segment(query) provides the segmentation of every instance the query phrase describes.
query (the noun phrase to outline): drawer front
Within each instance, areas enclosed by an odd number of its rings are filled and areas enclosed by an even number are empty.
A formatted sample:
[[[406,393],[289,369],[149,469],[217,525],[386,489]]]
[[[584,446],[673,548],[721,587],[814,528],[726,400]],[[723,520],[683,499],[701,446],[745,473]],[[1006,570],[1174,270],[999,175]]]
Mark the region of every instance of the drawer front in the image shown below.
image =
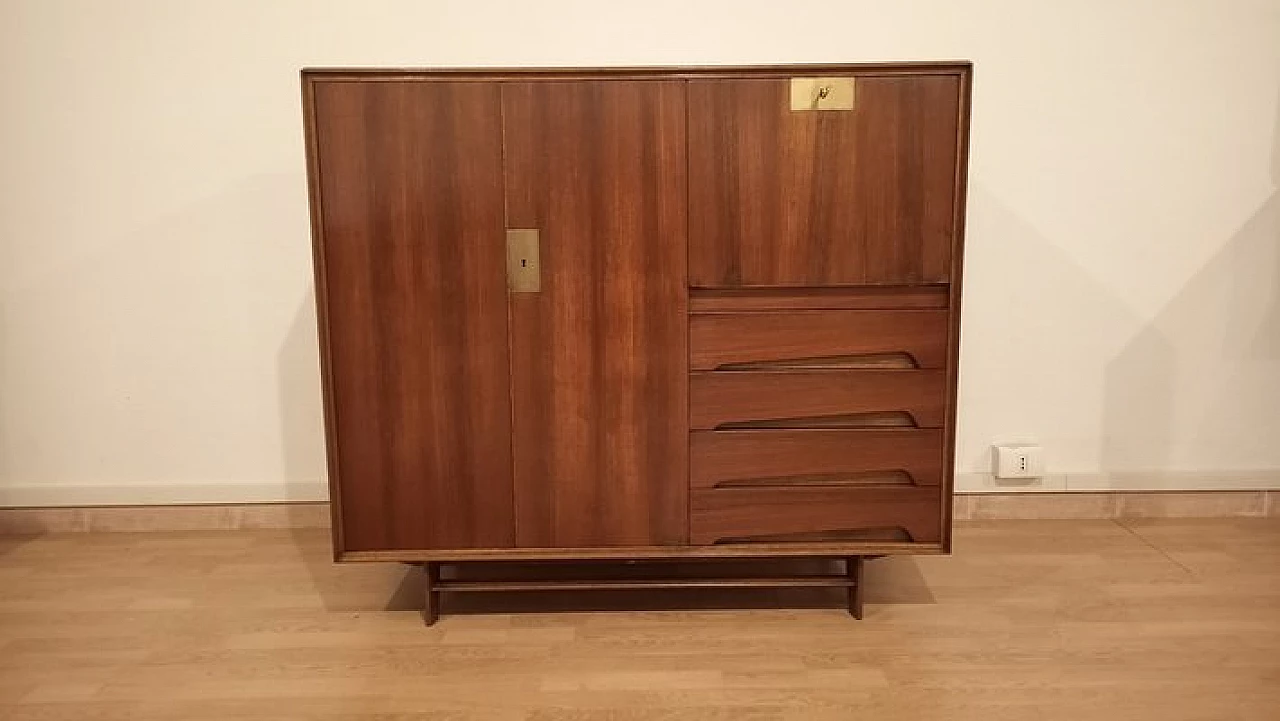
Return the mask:
[[[889,367],[935,369],[944,367],[947,359],[948,313],[944,310],[815,310],[799,311],[743,313],[704,313],[692,315],[689,320],[691,366],[692,370],[722,370]]]
[[[802,370],[798,371],[756,372],[751,371],[696,373],[690,378],[690,428],[696,429],[836,427],[849,428],[883,426],[904,426],[922,428],[939,428],[945,424],[946,376],[942,370]]]
[[[950,288],[947,284],[900,286],[888,285],[793,288],[742,288],[722,289],[690,288],[689,307],[690,312],[724,312],[802,310],[905,309],[912,308],[935,309],[948,307]]]
[[[693,544],[879,540],[937,543],[942,540],[942,501],[940,488],[906,486],[899,488],[847,488],[731,489],[696,491],[691,498],[690,531]]]
[[[806,429],[787,430],[694,431],[690,436],[690,481],[692,489],[830,487],[891,486],[940,486],[943,474],[943,432],[939,430],[847,430]]]

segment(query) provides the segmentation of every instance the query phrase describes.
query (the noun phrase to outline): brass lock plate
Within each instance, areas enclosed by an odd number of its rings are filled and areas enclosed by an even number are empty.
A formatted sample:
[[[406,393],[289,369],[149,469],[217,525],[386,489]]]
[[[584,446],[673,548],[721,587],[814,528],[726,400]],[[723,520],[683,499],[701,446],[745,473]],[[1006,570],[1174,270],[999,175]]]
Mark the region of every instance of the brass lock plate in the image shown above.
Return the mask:
[[[529,293],[540,292],[540,246],[539,231],[535,229],[506,229],[507,253],[508,289],[514,293]]]
[[[795,111],[845,111],[853,109],[855,96],[855,82],[853,77],[824,78],[818,77],[804,77],[790,79],[790,110]]]

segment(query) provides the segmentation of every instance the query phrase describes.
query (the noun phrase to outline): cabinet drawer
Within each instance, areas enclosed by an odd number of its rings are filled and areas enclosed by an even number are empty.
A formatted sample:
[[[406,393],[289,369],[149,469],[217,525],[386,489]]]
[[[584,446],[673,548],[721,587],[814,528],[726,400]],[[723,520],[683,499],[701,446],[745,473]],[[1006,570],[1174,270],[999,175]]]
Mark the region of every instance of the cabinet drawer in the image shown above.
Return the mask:
[[[694,373],[690,380],[690,428],[695,429],[769,428],[905,426],[937,429],[945,424],[946,375],[940,370],[799,370],[768,372],[749,371]]]
[[[815,310],[775,312],[693,314],[689,321],[691,368],[697,370],[894,367],[935,369],[944,367],[947,359],[948,313],[943,310]]]
[[[939,486],[943,480],[943,434],[941,430],[925,429],[919,430],[805,429],[801,430],[764,430],[696,431],[690,434],[690,482],[693,489],[740,488],[849,487],[895,485]]]
[[[696,491],[691,498],[690,533],[693,544],[877,540],[908,540],[919,543],[938,543],[942,535],[941,488],[907,486],[899,488],[863,488],[724,489]]]

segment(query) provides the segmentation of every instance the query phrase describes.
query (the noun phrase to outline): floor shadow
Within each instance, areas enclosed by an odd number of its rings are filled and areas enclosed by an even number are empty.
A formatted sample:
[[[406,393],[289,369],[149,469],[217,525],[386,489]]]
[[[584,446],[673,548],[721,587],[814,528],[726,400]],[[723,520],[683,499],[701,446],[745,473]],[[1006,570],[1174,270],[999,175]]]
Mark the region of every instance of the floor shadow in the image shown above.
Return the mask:
[[[937,602],[915,558],[911,556],[890,556],[866,562],[864,569],[866,587],[864,601],[871,604],[933,604]]]
[[[32,533],[23,533],[7,535],[4,529],[0,527],[0,559],[8,555],[21,547],[39,539],[44,534]]]

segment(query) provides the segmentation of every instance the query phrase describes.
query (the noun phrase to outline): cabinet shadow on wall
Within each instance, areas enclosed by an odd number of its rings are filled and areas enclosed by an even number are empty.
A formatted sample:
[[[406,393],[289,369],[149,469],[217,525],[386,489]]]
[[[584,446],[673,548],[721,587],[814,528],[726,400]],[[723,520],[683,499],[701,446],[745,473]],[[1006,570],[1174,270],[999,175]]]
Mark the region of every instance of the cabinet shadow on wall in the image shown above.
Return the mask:
[[[1177,470],[1188,464],[1235,470],[1280,466],[1274,446],[1280,400],[1280,116],[1278,112],[1272,145],[1271,166],[1272,193],[1242,222],[1240,226],[1127,343],[1105,368],[1104,471]]]
[[[327,481],[323,402],[314,288],[310,285],[298,303],[276,358],[279,394],[280,435],[283,455],[284,485],[290,504],[287,508],[289,533],[298,557],[305,566],[311,586],[328,612],[365,612],[383,610],[414,610],[421,609],[424,589],[422,575],[416,568],[396,563],[340,564],[334,563],[327,509],[315,504],[311,488]]]
[[[1049,445],[1051,464],[1059,444],[1075,444],[1066,455],[1089,461],[1089,442],[1096,442],[1096,471],[1106,474],[1145,473],[1174,470],[1189,457],[1216,468],[1231,468],[1235,449],[1244,454],[1233,468],[1275,466],[1280,462],[1266,447],[1280,425],[1273,410],[1280,405],[1280,193],[1272,193],[1223,244],[1219,248],[1159,309],[1141,312],[977,179],[970,188],[971,259],[967,269],[969,285],[983,289],[966,300],[963,315],[959,437],[1028,433]],[[989,463],[985,444],[963,443],[957,460],[960,469],[985,469]],[[1098,391],[1100,426],[1092,429],[1072,408]],[[1017,362],[979,362],[969,354],[981,347],[983,360],[1000,358],[1000,350],[1010,350]],[[1011,346],[1012,328],[1021,329],[1034,353]],[[969,412],[988,420],[977,432],[966,426]],[[1272,181],[1280,187],[1280,158]]]
[[[10,529],[3,527],[4,523],[0,519],[0,558],[30,541],[33,535],[12,535]],[[0,304],[0,349],[9,340],[6,325],[6,310],[4,305]],[[11,441],[5,437],[8,429],[4,420],[0,419],[0,448],[6,448]],[[12,476],[10,469],[6,467],[4,455],[0,453],[0,483]],[[6,361],[6,356],[0,352],[0,378],[7,378],[3,365]],[[5,386],[0,383],[0,407],[4,407],[5,399]]]
[[[357,582],[364,581],[372,589],[394,587],[401,578],[363,579],[345,580],[342,568],[333,563],[329,527],[323,518],[318,518],[316,505],[300,503],[313,499],[301,496],[300,489],[326,482],[326,456],[324,442],[323,409],[314,288],[310,286],[298,303],[277,354],[277,370],[280,407],[280,434],[283,456],[284,486],[288,495],[288,528],[299,557],[305,564],[313,587],[328,611],[354,611],[363,609],[352,604],[351,592]]]

